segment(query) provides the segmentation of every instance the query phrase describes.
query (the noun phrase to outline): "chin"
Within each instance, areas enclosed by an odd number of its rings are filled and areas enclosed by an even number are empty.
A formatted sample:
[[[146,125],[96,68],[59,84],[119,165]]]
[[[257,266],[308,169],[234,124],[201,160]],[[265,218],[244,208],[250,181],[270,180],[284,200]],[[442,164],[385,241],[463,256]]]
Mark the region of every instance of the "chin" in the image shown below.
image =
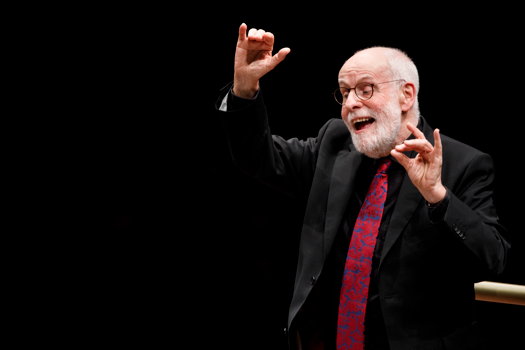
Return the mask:
[[[371,152],[365,151],[367,152],[362,151],[364,152],[359,151],[362,153],[366,156],[370,158],[377,159],[389,156],[390,155],[390,151],[389,151],[385,153],[375,152]]]
[[[352,132],[351,135],[353,143],[358,151],[362,153],[371,158],[375,159],[384,157],[388,156],[395,145],[395,143],[390,140],[379,140],[375,135],[373,136],[363,137],[363,135],[357,135]]]

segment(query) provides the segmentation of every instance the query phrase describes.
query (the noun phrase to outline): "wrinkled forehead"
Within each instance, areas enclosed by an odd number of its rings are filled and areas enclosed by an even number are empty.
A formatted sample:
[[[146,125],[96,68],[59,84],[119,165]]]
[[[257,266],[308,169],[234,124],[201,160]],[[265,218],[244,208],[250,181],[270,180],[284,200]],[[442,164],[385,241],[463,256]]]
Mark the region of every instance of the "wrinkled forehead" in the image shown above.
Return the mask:
[[[376,55],[367,52],[363,52],[355,55],[350,58],[344,63],[339,72],[339,76],[338,77],[339,81],[356,80],[370,79],[372,80],[388,78],[389,70],[386,62],[382,55]]]

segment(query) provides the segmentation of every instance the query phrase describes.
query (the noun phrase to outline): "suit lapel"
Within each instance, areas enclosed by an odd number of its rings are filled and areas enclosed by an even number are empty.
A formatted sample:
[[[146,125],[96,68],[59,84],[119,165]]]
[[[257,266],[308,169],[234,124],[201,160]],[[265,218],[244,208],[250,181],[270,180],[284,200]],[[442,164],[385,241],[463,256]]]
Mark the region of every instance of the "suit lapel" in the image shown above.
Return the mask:
[[[403,230],[414,214],[416,209],[423,200],[423,198],[406,173],[405,173],[398,196],[398,201],[395,206],[389,225],[380,259],[380,266],[401,234]],[[423,118],[421,117],[417,127],[422,130],[428,140],[434,145],[433,131]],[[408,152],[408,157],[413,158],[417,155],[415,151]]]
[[[380,263],[380,267],[385,257],[389,252],[396,241],[400,236],[407,223],[409,222],[419,204],[424,199],[408,177],[405,173],[398,195],[398,199],[392,214],[381,255]]]
[[[350,195],[354,190],[354,184],[357,171],[364,156],[353,149],[353,145],[350,145],[351,152],[347,147],[339,152],[335,161],[329,190],[324,234],[324,256],[328,254],[341,223],[343,216],[346,211]]]

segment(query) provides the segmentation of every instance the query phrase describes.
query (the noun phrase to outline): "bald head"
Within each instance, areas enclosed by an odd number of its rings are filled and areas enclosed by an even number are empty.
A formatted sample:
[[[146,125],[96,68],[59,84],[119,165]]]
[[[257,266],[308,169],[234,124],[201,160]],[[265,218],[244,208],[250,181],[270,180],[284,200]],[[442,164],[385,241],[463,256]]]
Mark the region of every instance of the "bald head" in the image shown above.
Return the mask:
[[[375,75],[382,75],[382,78],[392,80],[399,79],[403,79],[414,84],[418,93],[419,91],[419,77],[417,68],[412,60],[406,53],[399,49],[395,48],[380,46],[374,46],[357,51],[345,62],[341,69],[340,73],[350,70],[353,71],[367,71]]]

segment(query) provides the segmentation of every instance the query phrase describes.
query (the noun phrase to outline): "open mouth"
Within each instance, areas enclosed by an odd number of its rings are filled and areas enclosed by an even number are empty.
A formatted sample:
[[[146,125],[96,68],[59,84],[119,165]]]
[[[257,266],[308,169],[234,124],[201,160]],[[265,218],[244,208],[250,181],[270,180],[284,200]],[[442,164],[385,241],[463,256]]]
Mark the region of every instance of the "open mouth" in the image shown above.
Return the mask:
[[[375,122],[375,119],[370,117],[361,117],[353,120],[352,123],[356,131],[358,131],[362,130],[366,128]]]

